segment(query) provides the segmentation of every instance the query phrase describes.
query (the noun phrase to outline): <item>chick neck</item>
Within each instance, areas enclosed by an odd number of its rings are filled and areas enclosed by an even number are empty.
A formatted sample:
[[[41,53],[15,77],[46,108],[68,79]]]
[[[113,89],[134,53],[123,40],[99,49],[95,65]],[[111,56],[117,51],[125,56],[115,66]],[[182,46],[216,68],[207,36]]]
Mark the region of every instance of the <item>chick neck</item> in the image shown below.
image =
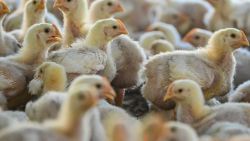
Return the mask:
[[[100,7],[99,8],[100,3],[95,3],[95,2],[91,4],[91,6],[89,10],[89,14],[88,21],[93,24],[94,23],[99,20],[108,18],[111,16],[104,11],[101,12],[99,11]]]
[[[96,29],[91,29],[88,33],[85,40],[85,44],[89,47],[103,49],[101,50],[106,50],[106,46],[108,42],[106,36],[99,32],[102,30],[98,28],[94,28]]]
[[[46,75],[45,77],[43,89],[43,93],[45,93],[49,91],[54,91],[63,92],[65,90],[67,82],[67,78],[66,73],[64,70],[65,69],[59,68],[61,69],[54,69],[50,71],[52,72],[47,72],[49,73],[44,75]]]
[[[85,28],[86,24],[86,20],[88,13],[88,5],[87,0],[79,0],[77,6],[77,8],[72,11],[71,11],[67,13],[63,12],[64,18],[64,29],[65,29],[63,45],[66,47],[70,45],[74,42],[75,38],[83,37],[86,33],[87,32]]]
[[[211,60],[215,64],[219,65],[223,65],[229,63],[230,58],[233,58],[233,49],[229,46],[225,46],[224,42],[222,42],[218,40],[216,40],[216,37],[212,37],[214,38],[211,38],[208,44],[208,46],[203,49],[200,49],[204,51],[209,60]],[[225,61],[226,60],[228,61]]]
[[[87,115],[89,110],[90,109],[85,109],[81,111],[80,111],[76,108],[75,108],[70,105],[75,105],[71,103],[73,102],[69,100],[67,100],[61,109],[60,113],[59,114],[58,120],[57,120],[54,128],[58,131],[67,136],[71,138],[79,138],[79,135],[81,135],[80,130],[81,132],[81,127],[82,117]]]
[[[32,13],[25,8],[25,9],[24,13],[21,27],[22,33],[21,32],[22,36],[24,36],[29,28],[33,25],[37,23],[44,23],[45,21],[45,11],[40,11],[43,13]]]
[[[24,39],[23,46],[19,51],[17,54],[10,56],[7,58],[9,59],[16,62],[28,65],[36,65],[33,67],[35,67],[41,64],[45,60],[48,47],[49,46],[39,40],[36,35],[26,33],[28,34]]]
[[[185,123],[189,123],[191,124],[207,115],[210,109],[209,107],[205,106],[205,101],[201,90],[198,90],[184,100],[179,102],[177,102],[177,120]]]
[[[219,14],[221,17],[221,18],[229,20],[229,14],[230,16],[229,12],[230,14],[232,10],[232,4],[231,0],[224,0],[223,3],[219,4],[218,3],[215,7],[215,12]]]

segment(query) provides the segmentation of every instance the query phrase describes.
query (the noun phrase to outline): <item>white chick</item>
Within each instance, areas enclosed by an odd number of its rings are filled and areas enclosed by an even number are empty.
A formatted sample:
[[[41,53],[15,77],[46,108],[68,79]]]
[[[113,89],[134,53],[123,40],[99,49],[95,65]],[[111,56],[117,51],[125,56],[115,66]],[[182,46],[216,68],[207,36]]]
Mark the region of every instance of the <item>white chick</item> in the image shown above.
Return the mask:
[[[250,129],[247,127],[241,124],[228,122],[220,122],[216,124],[215,124],[206,131],[203,135],[208,135],[221,141],[227,141],[231,138],[235,136],[242,135],[250,135]]]
[[[166,6],[162,6],[162,9],[158,10],[157,14],[157,18],[158,20],[166,23],[173,24],[177,29],[182,36],[184,35],[193,28],[195,27],[204,28],[205,26],[203,22],[203,19],[208,11],[212,8],[211,7],[210,5],[203,1],[184,1],[172,0],[168,0]]]
[[[142,49],[137,42],[132,40],[132,39],[125,35],[121,35],[113,40],[108,47],[109,49],[110,47],[112,57],[115,62],[116,67],[117,71],[115,76],[111,83],[114,88],[115,88],[117,92],[123,92],[121,93],[117,93],[118,96],[116,98],[116,104],[121,106],[123,101],[124,91],[122,90],[117,90],[131,87],[137,85],[139,81],[139,71],[141,68],[143,64],[146,59],[146,57]],[[120,99],[117,98],[121,95]]]
[[[228,101],[231,102],[236,102],[240,103],[241,102],[245,102],[250,103],[250,100],[248,95],[250,94],[250,81],[247,81],[237,87],[237,89],[229,95]]]
[[[21,124],[12,128],[8,128],[0,133],[0,140],[11,141],[15,141],[18,137],[18,140],[22,141],[29,140],[37,141],[52,140],[82,140],[82,131],[87,129],[79,123],[82,123],[82,118],[88,115],[90,110],[95,107],[98,102],[99,97],[103,95],[99,94],[100,88],[90,84],[83,81],[82,77],[80,77],[74,81],[69,88],[67,98],[63,104],[58,116],[55,120],[49,121],[42,125],[32,123],[28,124]]]
[[[234,79],[234,83],[235,87],[239,86],[240,85],[246,81],[248,81],[250,78],[249,68],[250,62],[250,52],[246,49],[239,49],[235,51],[234,54],[236,61],[236,71]]]
[[[217,106],[211,107],[205,105],[205,100],[201,88],[195,81],[186,79],[187,80],[177,80],[172,83],[169,87],[167,92],[164,98],[164,101],[172,99],[177,103],[176,112],[177,121],[183,122],[192,125],[196,129],[199,134],[206,132],[209,128],[216,124],[220,122],[226,122],[242,124],[250,128],[250,121],[248,117],[250,113],[248,112],[250,108],[250,104],[228,103]]]
[[[53,62],[45,62],[37,68],[33,80],[30,81],[29,86],[29,92],[33,95],[40,95],[44,94],[49,91],[54,91],[61,92],[65,90],[67,83],[67,78],[66,73],[64,67],[60,65]]]
[[[211,31],[215,31],[224,28],[234,27],[236,26],[231,16],[234,10],[232,5],[233,5],[232,1],[230,0],[207,0],[214,8],[214,10],[209,11],[204,19],[204,23],[206,24],[207,29]]]
[[[0,111],[0,131],[10,126],[18,124],[18,122],[25,122],[29,120],[27,116],[24,112],[14,111]]]
[[[88,4],[87,0],[63,0],[55,0],[54,3],[54,8],[57,8],[61,10],[63,14],[64,28],[63,43],[63,47],[69,47],[77,38],[81,38],[85,36],[87,32],[86,26],[86,22],[88,14]]]
[[[99,20],[104,19],[110,18],[116,13],[123,12],[124,10],[122,6],[118,0],[95,0],[91,5],[89,11],[88,22],[90,23],[94,23]]]
[[[157,40],[153,42],[151,46],[151,50],[150,51],[152,55],[155,55],[166,52],[171,52],[175,50],[175,49],[174,45],[166,40]]]
[[[24,11],[25,3],[29,1],[30,0],[20,0],[19,7],[12,13],[8,16],[4,22],[4,27],[6,31],[11,31],[15,29],[17,29],[21,27],[23,11]]]
[[[173,44],[176,50],[192,50],[194,49],[192,45],[188,43],[181,41],[181,37],[178,32],[176,28],[173,25],[160,22],[156,22],[149,26],[148,31],[159,31],[164,33],[166,40],[167,40]]]
[[[178,43],[176,42],[180,42],[181,38],[177,30],[173,25],[161,22],[156,22],[152,24],[148,27],[148,29],[146,30],[151,31],[159,31],[163,32],[165,36],[168,41],[175,45],[176,44]]]
[[[142,92],[145,98],[151,102],[156,106],[162,109],[169,109],[173,108],[173,103],[170,101],[165,103],[161,100],[165,94],[167,88],[170,83],[176,80],[185,78],[193,80],[197,82],[201,86],[207,101],[215,96],[225,95],[232,89],[232,85],[233,77],[235,70],[235,60],[233,55],[233,51],[243,46],[248,46],[249,44],[247,38],[243,32],[239,30],[232,28],[228,28],[226,29],[220,30],[214,33],[210,39],[208,45],[204,48],[198,50],[192,51],[179,51],[173,52],[157,55],[151,58],[145,65],[145,69],[142,71],[145,76],[146,82],[142,89]]]
[[[41,97],[39,100],[33,103],[26,105],[26,112],[29,117],[33,120],[40,121],[44,121],[47,119],[53,119],[56,117],[61,106],[63,101],[67,100],[67,95],[63,93],[60,93],[50,92]],[[96,141],[104,141],[105,136],[105,132],[103,130],[103,126],[101,125],[99,112],[97,108],[92,108],[88,113],[83,119],[83,126],[87,128],[83,131],[84,137],[83,135],[84,140],[88,140],[92,139]],[[110,99],[114,99],[115,95],[114,91],[110,85],[110,83],[105,78],[95,75],[85,75],[78,78],[76,79],[81,79],[81,85],[79,86],[86,85],[89,87],[95,87],[100,90],[99,91],[99,92],[102,96],[102,98]]]
[[[21,29],[14,30],[9,33],[13,35],[17,38],[18,41],[22,42],[24,37],[28,30],[32,25],[40,23],[44,23],[45,21],[45,15],[46,7],[45,9],[46,0],[31,0],[27,2],[26,3],[24,9],[22,22],[21,25]]]
[[[61,35],[57,28],[54,26],[50,24],[36,24],[31,27],[26,35],[24,39],[23,46],[23,47],[17,54],[3,58],[0,58],[0,81],[1,85],[0,90],[0,94],[2,94],[6,97],[10,97],[22,93],[24,89],[25,89],[28,82],[32,77],[33,73],[33,69],[40,65],[45,59],[46,52],[50,46],[57,42],[61,40]]]
[[[66,100],[67,96],[65,93],[59,92],[49,92],[45,94],[35,102],[29,102],[26,106],[25,111],[28,116],[31,120],[38,121],[44,121],[48,119],[53,119],[58,116],[58,112],[63,102]],[[90,85],[96,85],[96,87],[100,87],[100,91],[105,95],[104,98],[112,100],[114,99],[115,95],[112,88],[109,83],[106,79],[99,76],[93,75],[83,75],[85,76],[81,76],[82,82]]]
[[[17,40],[16,41],[15,37],[6,32],[5,31],[3,28],[3,23],[5,16],[9,11],[8,7],[7,6],[4,1],[0,1],[0,6],[1,4],[0,11],[0,56],[7,56],[13,54],[17,52],[21,46]]]
[[[144,0],[132,0],[134,1],[128,0],[120,0],[120,1],[124,7],[125,11],[122,13],[116,16],[115,17],[122,20],[124,22],[131,34],[137,32],[144,31],[150,24],[152,20],[151,18],[150,11],[151,4]]]
[[[197,48],[199,47],[203,47],[207,45],[209,39],[212,35],[213,33],[210,31],[204,29],[196,28],[194,29],[193,29],[184,36],[183,41],[187,42],[191,44],[195,47]]]
[[[106,132],[107,137],[109,141],[135,141],[140,139],[140,123],[138,120],[131,116],[124,110],[120,108],[113,106],[106,102],[107,101],[102,100],[99,104],[98,106],[98,110],[100,111],[101,120],[104,127],[104,129]]]
[[[192,128],[188,125],[182,123],[176,122],[169,122],[164,120],[166,119],[162,116],[158,114],[152,114],[148,116],[143,120],[143,126],[142,131],[143,129],[143,135],[144,141],[188,141],[198,141],[198,137],[194,129]]]
[[[118,36],[122,34],[126,34],[128,33],[124,24],[120,20],[112,19],[103,19],[105,20],[100,20],[93,25],[84,41],[80,41],[72,45],[72,48],[63,49],[52,53],[49,55],[48,60],[55,62],[64,66],[68,76],[68,79],[71,80],[75,77],[81,74],[101,74],[107,77],[110,81],[114,78],[116,71],[115,65],[112,58],[109,54],[110,50],[106,49],[109,41]]]
[[[142,48],[143,48],[145,52],[148,56],[150,55],[150,51],[152,46],[151,46],[154,41],[159,40],[166,40],[166,39],[165,35],[161,32],[157,31],[151,31],[153,32],[148,32],[144,34],[140,37],[139,43]]]

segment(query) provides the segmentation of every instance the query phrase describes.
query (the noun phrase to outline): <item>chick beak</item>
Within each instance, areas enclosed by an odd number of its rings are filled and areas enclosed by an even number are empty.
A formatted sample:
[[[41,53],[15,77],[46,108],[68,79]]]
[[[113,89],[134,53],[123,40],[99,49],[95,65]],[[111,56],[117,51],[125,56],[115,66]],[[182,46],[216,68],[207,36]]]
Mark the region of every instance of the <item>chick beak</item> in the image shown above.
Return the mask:
[[[51,35],[47,41],[49,43],[60,42],[62,40],[62,36],[58,28],[54,25],[53,24],[54,29],[54,33]]]
[[[188,33],[187,33],[183,39],[183,41],[187,42],[191,42],[193,37],[193,34],[196,33],[197,29],[194,29],[192,30]]]
[[[249,42],[244,32],[242,30],[241,32],[241,36],[242,34],[240,42],[241,46],[243,46],[248,47],[249,46]]]
[[[55,0],[53,7],[56,8],[64,7],[63,6],[63,4],[62,0]]]
[[[164,98],[164,102],[165,101],[171,100],[174,96],[173,87],[175,86],[172,84],[170,84],[167,90],[167,92]]]
[[[3,15],[9,13],[10,13],[10,11],[7,5],[7,4],[2,1],[1,0],[2,6],[2,10],[0,14]]]
[[[121,20],[117,20],[117,23],[119,27],[120,33],[121,34],[128,34],[128,30],[127,30],[125,25],[124,24]]]
[[[113,102],[116,96],[116,94],[112,87],[107,79],[108,78],[103,77],[104,87],[103,85],[102,97],[103,97],[109,101],[109,102]]]
[[[124,12],[124,8],[122,7],[120,3],[119,3],[113,8],[112,13],[120,12]]]
[[[43,0],[41,0],[36,9],[36,11],[43,10],[45,9],[45,1]]]

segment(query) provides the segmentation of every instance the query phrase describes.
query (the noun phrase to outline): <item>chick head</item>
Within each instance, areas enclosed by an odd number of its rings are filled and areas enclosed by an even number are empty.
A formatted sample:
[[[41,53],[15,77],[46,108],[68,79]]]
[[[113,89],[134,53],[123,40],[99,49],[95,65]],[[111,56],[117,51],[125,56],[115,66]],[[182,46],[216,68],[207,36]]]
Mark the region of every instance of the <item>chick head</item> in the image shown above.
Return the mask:
[[[46,0],[32,0],[28,1],[25,5],[25,7],[26,11],[30,14],[32,14],[37,15],[33,13],[38,13],[40,14],[45,13],[46,5]]]
[[[44,46],[42,47],[47,47],[47,48],[56,43],[60,42],[62,38],[62,36],[59,30],[55,25],[47,23],[41,23],[39,24],[35,24],[29,28],[29,29],[24,38],[24,47],[27,43],[30,47],[30,44],[38,44]],[[35,45],[32,47],[36,47]]]
[[[104,18],[108,18],[112,16],[114,14],[119,12],[123,12],[124,10],[121,4],[118,0],[98,0],[94,1],[91,5],[91,8],[93,8],[96,10],[92,12],[96,12],[97,14],[101,14],[103,18],[104,20]]]
[[[2,0],[0,0],[0,16],[2,16],[10,12],[10,11],[6,3]]]
[[[184,141],[182,140],[191,141],[198,141],[198,137],[195,131],[194,130],[194,129],[187,125],[182,123],[176,122],[169,122],[165,123],[165,128],[167,128],[169,132],[168,137],[167,135],[168,140],[173,141],[171,140],[176,141]]]
[[[209,40],[209,44],[218,47],[229,47],[232,51],[239,48],[243,46],[243,47],[247,47],[249,46],[249,42],[244,32],[240,30],[233,28],[225,28],[227,29],[222,29],[217,31],[213,34]]]
[[[164,98],[164,101],[171,100],[172,100],[178,103],[179,102],[185,102],[191,100],[198,99],[202,101],[204,101],[204,99],[201,88],[200,87],[196,82],[192,80],[185,79],[183,80],[177,80],[172,83],[168,86],[167,92]]]
[[[175,50],[174,46],[168,41],[166,40],[157,40],[153,42],[151,46],[151,53],[154,55],[161,53],[167,52],[171,52]]]
[[[90,30],[89,32],[93,33],[97,33],[97,36],[99,33],[99,35],[104,37],[106,41],[109,41],[118,36],[122,34],[128,34],[128,32],[125,25],[124,24],[121,20],[111,18],[109,19],[105,19],[97,21]]]
[[[73,92],[79,89],[79,90],[87,88],[95,89],[98,93],[98,97],[100,98],[104,98],[110,101],[112,101],[114,100],[116,95],[107,78],[102,77],[97,75],[82,75],[73,81],[69,89],[70,93],[71,91]]]
[[[71,13],[76,9],[78,9],[78,7],[83,5],[84,4],[86,3],[84,1],[86,0],[55,0],[53,7],[56,8],[60,9],[63,13],[67,13],[67,14]],[[86,8],[84,7],[86,6],[82,7],[80,8]]]
[[[205,30],[197,28],[194,29],[187,33],[183,39],[184,41],[189,43],[191,44],[195,47],[203,47],[207,44],[209,39],[212,36],[212,32]]]

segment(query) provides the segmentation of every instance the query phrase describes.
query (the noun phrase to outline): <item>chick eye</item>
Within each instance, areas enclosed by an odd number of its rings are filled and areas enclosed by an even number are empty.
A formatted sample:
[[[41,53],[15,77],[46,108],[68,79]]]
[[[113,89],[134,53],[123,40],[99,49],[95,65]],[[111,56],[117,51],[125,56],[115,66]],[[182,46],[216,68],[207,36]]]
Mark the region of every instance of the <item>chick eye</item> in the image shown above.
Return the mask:
[[[177,131],[177,128],[176,127],[171,127],[170,129],[172,133],[173,131],[173,133]]]
[[[119,28],[118,27],[114,25],[112,28],[115,29]]]
[[[37,2],[38,1],[33,1],[34,6]]]
[[[178,89],[178,93],[182,93],[183,91],[183,89]]]
[[[232,38],[236,38],[236,36],[233,32],[230,36]]]
[[[44,70],[40,69],[39,73],[43,73],[43,71]]]
[[[108,6],[112,6],[114,4],[112,2],[108,2],[107,4]]]
[[[198,40],[201,38],[199,36],[195,36],[195,39]]]
[[[50,29],[49,28],[45,28],[44,31],[45,33],[49,33],[50,31]]]
[[[165,40],[165,38],[164,37],[160,37],[161,40]]]
[[[67,0],[67,2],[71,2],[73,0]]]
[[[102,87],[102,84],[96,84],[96,88],[99,89],[103,88]]]

